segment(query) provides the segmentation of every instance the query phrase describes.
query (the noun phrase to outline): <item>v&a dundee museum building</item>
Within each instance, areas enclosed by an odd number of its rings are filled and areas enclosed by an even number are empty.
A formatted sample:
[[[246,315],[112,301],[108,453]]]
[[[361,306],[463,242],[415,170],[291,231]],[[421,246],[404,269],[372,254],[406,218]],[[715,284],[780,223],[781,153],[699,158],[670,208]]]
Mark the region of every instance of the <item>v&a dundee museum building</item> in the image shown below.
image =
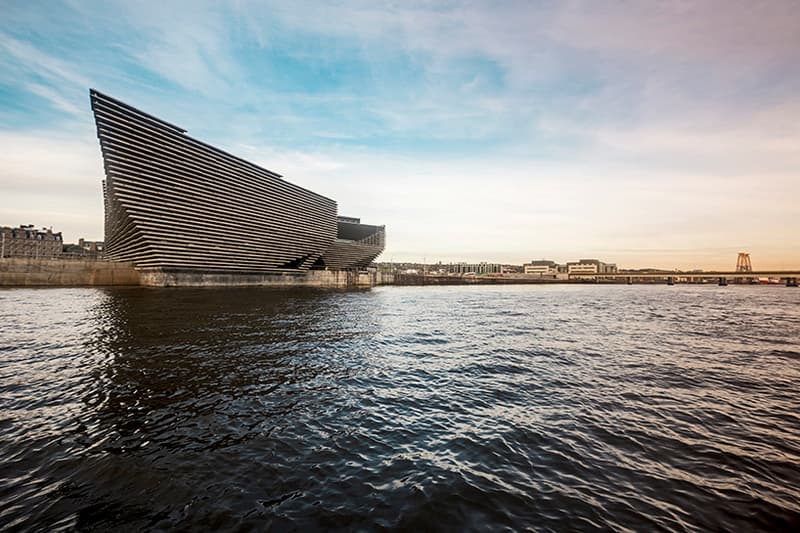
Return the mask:
[[[104,165],[105,253],[108,260],[130,262],[140,271],[144,285],[218,285],[303,283],[310,279],[322,279],[332,271],[351,274],[367,267],[383,250],[385,243],[385,227],[362,224],[358,218],[338,217],[336,201],[285,181],[280,175],[190,137],[182,129],[92,89],[90,94]]]

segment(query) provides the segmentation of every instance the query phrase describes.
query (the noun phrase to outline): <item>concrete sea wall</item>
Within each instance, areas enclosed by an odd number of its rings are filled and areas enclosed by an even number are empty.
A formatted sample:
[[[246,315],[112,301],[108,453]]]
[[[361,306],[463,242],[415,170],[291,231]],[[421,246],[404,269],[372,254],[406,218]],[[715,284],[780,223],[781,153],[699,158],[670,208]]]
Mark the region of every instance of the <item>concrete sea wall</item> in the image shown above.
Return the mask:
[[[140,271],[141,285],[145,286],[168,287],[271,286],[278,287],[285,286],[328,287],[334,288],[341,287],[367,287],[393,283],[394,275],[373,271],[312,270],[304,274],[232,274],[189,272],[171,272],[159,270],[145,270]]]
[[[25,287],[42,286],[135,286],[140,284],[139,272],[130,263],[89,260],[39,258],[26,257],[0,258],[0,286],[21,286]]]
[[[394,275],[371,270],[361,271],[314,270],[303,274],[233,274],[182,272],[167,272],[160,270],[138,270],[130,263],[89,260],[26,258],[0,258],[0,286],[32,287],[37,286],[127,286],[184,287],[296,286],[342,288],[349,287],[367,287],[394,283]]]

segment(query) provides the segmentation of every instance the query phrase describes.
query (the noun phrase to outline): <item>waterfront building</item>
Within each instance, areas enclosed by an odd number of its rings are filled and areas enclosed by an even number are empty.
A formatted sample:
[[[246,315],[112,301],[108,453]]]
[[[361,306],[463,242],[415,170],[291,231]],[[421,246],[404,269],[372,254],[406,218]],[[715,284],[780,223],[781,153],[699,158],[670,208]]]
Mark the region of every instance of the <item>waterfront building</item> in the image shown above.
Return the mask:
[[[576,262],[568,262],[566,265],[568,274],[582,274],[591,275],[617,272],[617,268],[616,264],[606,263],[600,261],[596,259],[581,259]],[[594,277],[598,277],[602,279],[602,276],[591,276]]]
[[[9,257],[57,257],[62,254],[63,246],[63,240],[61,232],[54,233],[51,228],[36,229],[33,225],[21,225],[17,227],[10,227],[6,226],[0,227],[0,258]]]
[[[508,274],[519,274],[523,273],[523,269],[521,265],[502,264],[502,272]]]
[[[606,263],[600,261],[596,259],[581,259],[576,262],[569,262],[566,264],[568,274],[583,274],[612,273],[617,273],[617,268],[616,264]]]
[[[460,274],[473,274],[477,275],[490,274],[499,274],[503,272],[503,265],[498,264],[483,262],[471,264],[461,262],[463,263],[452,263],[446,266],[447,273]]]
[[[104,241],[89,241],[82,238],[79,238],[78,246],[88,253],[93,254],[98,254],[103,252],[104,246]]]
[[[80,238],[78,244],[65,244],[63,247],[64,253],[70,257],[100,259],[99,258],[103,257],[104,241],[90,241]]]
[[[522,273],[520,265],[500,264],[486,262],[474,263],[461,262],[457,263],[444,263],[439,261],[435,263],[416,263],[406,262],[378,263],[378,268],[382,270],[402,273],[407,274],[424,274],[436,276],[453,276],[495,274]]]
[[[548,260],[535,260],[523,265],[523,270],[525,274],[562,279],[567,279],[570,274],[583,274],[590,275],[606,273],[613,273],[617,272],[617,265],[610,263],[605,263],[596,259],[582,259],[561,264],[554,261]]]
[[[105,219],[105,257],[110,260],[133,262],[138,269],[164,272],[198,274],[302,274],[313,268],[353,269],[366,267],[384,248],[385,227],[361,225],[359,219],[337,218],[337,205],[334,200],[288,182],[282,176],[188,136],[185,130],[92,89],[90,93],[106,175],[104,183]]]
[[[523,272],[527,274],[545,276],[555,276],[559,271],[559,266],[556,262],[547,260],[535,260],[523,265]]]

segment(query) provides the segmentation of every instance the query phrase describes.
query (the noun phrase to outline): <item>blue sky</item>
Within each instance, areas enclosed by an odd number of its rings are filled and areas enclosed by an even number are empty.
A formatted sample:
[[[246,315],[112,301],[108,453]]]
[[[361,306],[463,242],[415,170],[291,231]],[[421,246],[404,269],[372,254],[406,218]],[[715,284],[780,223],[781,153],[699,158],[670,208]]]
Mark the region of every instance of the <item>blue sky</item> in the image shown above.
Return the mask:
[[[382,260],[521,262],[536,258],[596,257],[628,266],[732,268],[738,250],[751,252],[755,267],[800,267],[798,190],[800,185],[800,3],[788,1],[612,2],[168,2],[11,2],[0,6],[0,224],[34,223],[62,229],[69,240],[102,238],[101,162],[88,101],[91,86],[187,129],[189,134],[283,174],[289,180],[338,200],[340,213],[387,226],[388,244]]]

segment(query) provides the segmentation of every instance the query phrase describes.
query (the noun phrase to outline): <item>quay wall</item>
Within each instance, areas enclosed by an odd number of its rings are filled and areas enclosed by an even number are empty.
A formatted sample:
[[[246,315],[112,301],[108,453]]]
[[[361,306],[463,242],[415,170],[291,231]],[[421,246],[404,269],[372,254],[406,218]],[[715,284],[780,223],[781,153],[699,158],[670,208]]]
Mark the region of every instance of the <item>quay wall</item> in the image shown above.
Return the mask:
[[[787,286],[796,287],[800,278],[800,272],[785,271],[773,273],[775,277],[780,277],[780,283],[776,280],[766,283],[742,278],[743,273],[727,273],[729,275],[713,273],[696,274],[688,273],[655,273],[644,276],[634,274],[629,276],[623,274],[612,276],[603,275],[568,278],[550,278],[531,275],[509,274],[494,274],[475,276],[404,274],[395,274],[392,285],[497,285],[530,284],[541,285],[564,284],[643,284],[651,285],[673,284],[703,284],[714,285],[721,284],[720,279],[725,280],[724,285],[729,282],[733,284],[766,285],[786,284]]]
[[[473,276],[461,276],[409,274],[397,274],[394,278],[395,285],[504,285],[532,284],[537,285],[570,284],[627,284],[627,278],[604,278],[599,274],[600,280],[588,276],[584,278],[558,278],[542,277],[534,275],[512,274],[501,274]],[[657,275],[652,279],[644,279],[636,278],[632,283],[641,284],[663,284],[669,276],[663,275],[661,280]]]
[[[394,274],[374,271],[313,270],[303,274],[231,274],[184,272],[167,272],[157,269],[147,269],[137,270],[131,263],[90,260],[15,257],[0,259],[0,287],[25,287],[118,286],[185,287],[298,286],[339,288],[352,287],[369,287],[394,283]]]
[[[0,286],[34,287],[39,286],[135,286],[140,284],[139,272],[130,263],[89,260],[50,258],[14,257],[0,259]]]
[[[596,283],[596,280],[573,280],[546,278],[535,276],[490,276],[486,275],[478,276],[458,276],[436,275],[408,274],[397,274],[394,279],[394,285],[407,285],[411,286],[422,285],[485,285],[518,284],[551,284],[574,283]]]
[[[305,273],[267,274],[257,273],[253,274],[197,272],[171,272],[158,269],[140,271],[141,285],[159,287],[240,287],[244,286],[297,287],[295,286],[340,288],[349,287],[370,287],[378,285],[392,284],[394,280],[394,275],[373,271],[321,270],[311,270]]]

